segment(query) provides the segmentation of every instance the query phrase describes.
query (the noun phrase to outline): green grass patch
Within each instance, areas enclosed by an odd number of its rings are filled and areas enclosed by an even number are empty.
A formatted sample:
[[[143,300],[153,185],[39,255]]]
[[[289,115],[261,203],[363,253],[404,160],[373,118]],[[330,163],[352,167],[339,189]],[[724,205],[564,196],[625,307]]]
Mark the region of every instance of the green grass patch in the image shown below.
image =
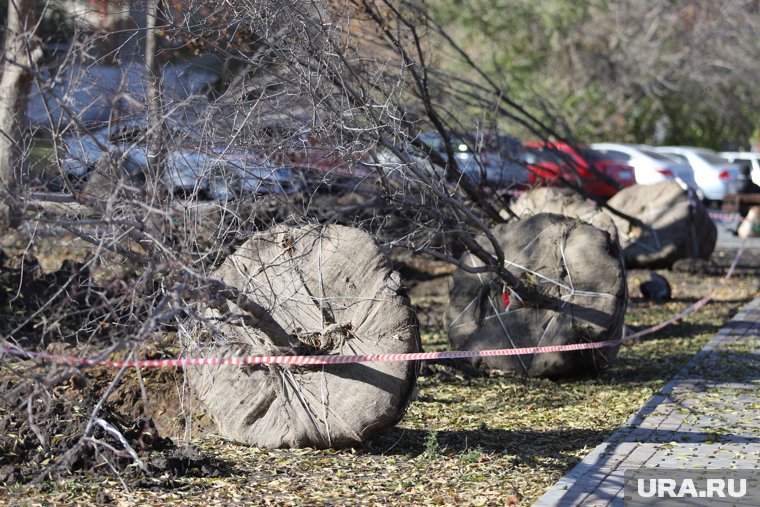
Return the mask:
[[[58,173],[56,162],[56,158],[55,151],[49,141],[45,140],[35,140],[25,157],[25,163],[30,178],[35,179],[42,179]]]

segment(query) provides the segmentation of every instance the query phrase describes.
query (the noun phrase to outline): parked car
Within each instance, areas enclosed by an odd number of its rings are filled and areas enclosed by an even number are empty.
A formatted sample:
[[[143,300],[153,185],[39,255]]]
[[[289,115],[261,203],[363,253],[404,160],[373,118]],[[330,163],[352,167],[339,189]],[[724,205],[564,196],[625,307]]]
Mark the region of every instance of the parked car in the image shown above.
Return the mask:
[[[572,146],[566,143],[554,142],[528,142],[526,146],[526,160],[529,170],[529,180],[531,185],[544,185],[557,184],[561,179],[579,187],[587,194],[604,199],[611,197],[622,187],[632,186],[635,182],[634,171],[632,167],[612,159],[605,158],[602,154],[582,145]],[[609,183],[602,178],[600,174],[608,176],[617,183],[619,187]]]
[[[236,149],[210,145],[197,137],[188,129],[175,124],[166,126],[170,149],[165,154],[164,169],[159,179],[171,192],[182,193],[198,192],[209,195],[213,199],[223,201],[237,195],[255,193],[287,193],[295,190],[291,168],[271,165],[260,155]],[[133,177],[144,175],[148,167],[148,123],[144,121],[129,121],[99,129],[87,134],[65,136],[63,141],[65,153],[62,160],[63,169],[68,175],[83,179],[103,161],[107,159]]]
[[[680,163],[665,155],[654,151],[652,147],[645,145],[614,143],[592,143],[591,147],[607,160],[614,160],[633,167],[636,184],[652,184],[678,178],[688,186],[696,190],[698,187],[695,182],[692,169],[686,164]]]
[[[517,187],[527,186],[529,182],[528,170],[524,161],[524,148],[520,140],[511,136],[501,135],[488,136],[480,132],[466,134],[462,136],[452,134],[449,139],[454,155],[456,164],[465,177],[478,184],[495,191]],[[444,139],[436,132],[427,132],[419,135],[419,139],[444,159],[448,160]]]
[[[392,150],[382,147],[377,150],[372,161],[366,166],[370,168],[375,162],[379,165],[387,176],[389,181],[399,185],[420,183],[418,175],[422,178],[442,184],[446,184],[448,180],[444,169],[430,160],[429,151],[420,148],[411,144],[399,145],[394,147],[399,152],[404,153],[407,157],[401,158]]]
[[[720,152],[719,155],[723,158],[732,163],[741,164],[749,164],[751,171],[751,177],[754,183],[760,185],[760,152]]]
[[[715,151],[703,148],[672,146],[654,148],[659,153],[667,155],[682,163],[688,164],[692,169],[697,188],[698,195],[703,199],[714,201],[721,201],[725,195],[728,184],[738,176],[740,168],[738,164],[733,164],[718,155]]]
[[[279,147],[279,156],[307,178],[331,186],[343,187],[342,183],[346,183],[349,187],[356,184],[358,180],[377,177],[377,173],[368,166],[369,158],[364,150],[358,147],[352,150],[350,146],[329,138],[320,138],[307,128],[291,129],[280,127],[267,127],[267,135],[275,145]]]
[[[89,126],[103,126],[116,114],[129,114],[143,111],[148,89],[144,61],[129,61],[119,66],[74,64],[65,66],[56,71],[44,70],[40,82],[51,84],[41,90],[37,80],[32,82],[27,103],[26,120],[29,125],[35,128],[58,131],[70,122],[70,115],[75,114],[78,121]],[[162,90],[165,101],[180,103],[190,97],[200,97],[206,89],[219,79],[218,75],[203,68],[189,63],[169,63],[162,66]]]

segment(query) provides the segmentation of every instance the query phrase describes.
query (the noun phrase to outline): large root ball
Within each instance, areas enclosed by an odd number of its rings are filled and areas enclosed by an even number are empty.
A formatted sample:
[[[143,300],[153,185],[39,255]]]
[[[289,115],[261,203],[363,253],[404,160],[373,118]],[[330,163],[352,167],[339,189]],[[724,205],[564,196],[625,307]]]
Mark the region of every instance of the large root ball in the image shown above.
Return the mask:
[[[623,331],[627,296],[625,272],[618,246],[608,233],[576,219],[554,214],[538,214],[520,221],[497,226],[493,232],[505,254],[505,266],[525,284],[523,304],[492,273],[471,273],[462,268],[455,271],[449,306],[446,311],[449,341],[454,348],[462,350],[479,350],[559,345],[621,339]],[[553,378],[586,375],[608,366],[618,351],[618,346],[592,350],[516,356],[489,357],[475,360],[476,365],[489,369],[510,370],[533,376]],[[485,264],[473,254],[467,252],[462,259],[467,266],[477,267]],[[505,308],[503,295],[506,289],[510,304]]]
[[[540,187],[524,193],[518,197],[510,207],[519,218],[526,218],[541,213],[554,213],[580,219],[598,228],[608,232],[614,241],[618,241],[617,229],[611,217],[593,203],[587,200],[580,194],[571,189],[551,187]]]
[[[356,229],[333,225],[293,228],[279,227],[249,239],[213,273],[212,277],[241,290],[249,298],[264,307],[289,337],[296,354],[376,354],[417,352],[420,348],[417,320],[397,274],[369,235]],[[315,366],[208,366],[187,368],[189,382],[222,435],[238,442],[267,448],[343,446],[364,441],[400,420],[408,403],[416,381],[416,362],[371,362],[358,364]],[[269,355],[278,353],[268,336],[240,316],[246,314],[235,304],[226,302],[229,311],[216,309],[206,311],[204,323],[184,334],[188,355]]]
[[[710,259],[717,240],[717,228],[710,218],[707,211],[694,193],[684,189],[676,181],[666,181],[661,183],[649,185],[636,185],[623,189],[608,201],[608,206],[641,221],[643,226],[634,224],[623,218],[610,214],[617,227],[627,267],[652,269],[669,268],[675,261],[686,258]]]

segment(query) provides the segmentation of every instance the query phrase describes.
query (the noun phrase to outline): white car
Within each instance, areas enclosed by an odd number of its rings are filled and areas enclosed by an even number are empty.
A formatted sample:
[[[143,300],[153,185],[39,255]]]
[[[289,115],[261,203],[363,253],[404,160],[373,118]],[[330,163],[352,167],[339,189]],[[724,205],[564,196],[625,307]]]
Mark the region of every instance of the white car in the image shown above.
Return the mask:
[[[749,164],[751,169],[751,178],[754,183],[760,185],[760,152],[720,152],[719,155],[723,158],[732,163],[741,164]]]
[[[167,131],[170,148],[165,155],[164,168],[160,178],[163,184],[174,193],[203,193],[216,200],[224,201],[236,195],[255,193],[288,193],[295,190],[293,173],[289,167],[279,167],[268,163],[262,156],[230,148],[210,147],[200,141],[187,129],[169,125]],[[148,168],[148,124],[144,121],[132,121],[99,129],[87,134],[66,136],[64,140],[63,169],[68,175],[83,179],[104,159],[108,159],[132,177],[145,173]]]
[[[714,201],[722,201],[729,183],[738,176],[740,168],[738,164],[732,164],[718,155],[715,151],[703,148],[689,147],[669,146],[654,148],[658,152],[671,157],[680,162],[687,163],[693,170],[694,178],[698,188],[698,194],[701,198]]]
[[[599,152],[607,159],[616,161],[633,167],[636,184],[654,184],[664,181],[678,178],[690,187],[697,189],[692,169],[686,164],[680,163],[669,157],[655,151],[647,145],[642,145],[615,143],[596,143],[589,145],[592,149]]]

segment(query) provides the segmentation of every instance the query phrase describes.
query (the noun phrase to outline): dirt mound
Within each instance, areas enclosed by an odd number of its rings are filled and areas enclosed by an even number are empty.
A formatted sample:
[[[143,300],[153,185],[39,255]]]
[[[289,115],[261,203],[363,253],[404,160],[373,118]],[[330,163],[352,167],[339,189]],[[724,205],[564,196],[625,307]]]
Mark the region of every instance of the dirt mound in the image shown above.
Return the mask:
[[[91,411],[97,401],[87,389],[79,390],[74,380],[52,393],[35,392],[31,382],[25,382],[15,385],[6,380],[0,388],[4,394],[0,400],[0,481],[9,484],[26,482],[49,473],[53,477],[64,471],[94,471],[107,461],[117,469],[125,470],[136,462],[134,458],[149,451],[165,449],[174,446],[171,440],[160,436],[150,418],[131,419],[116,411],[110,403],[104,403],[96,415],[91,418]]]

